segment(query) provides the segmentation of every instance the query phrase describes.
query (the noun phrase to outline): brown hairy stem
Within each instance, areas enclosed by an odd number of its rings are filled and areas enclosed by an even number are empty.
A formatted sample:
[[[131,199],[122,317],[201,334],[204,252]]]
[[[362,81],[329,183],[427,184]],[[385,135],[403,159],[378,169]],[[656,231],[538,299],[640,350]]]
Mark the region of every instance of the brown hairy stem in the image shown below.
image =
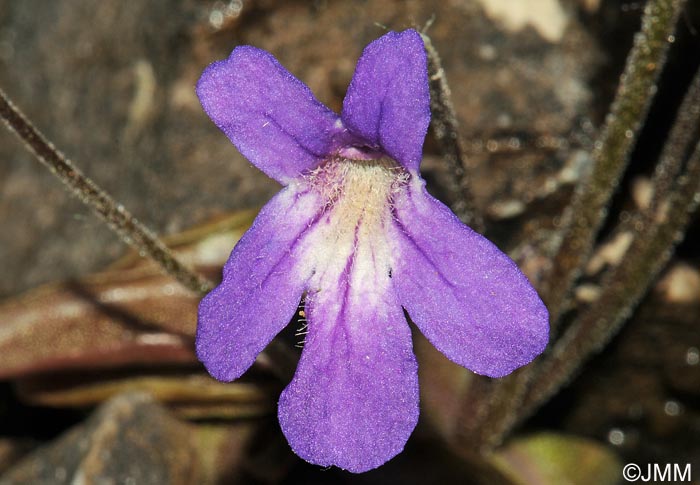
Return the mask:
[[[602,347],[619,331],[630,312],[641,299],[672,255],[672,249],[690,221],[691,214],[697,209],[700,198],[700,70],[698,70],[685,96],[668,139],[664,147],[652,181],[654,193],[650,205],[641,213],[635,215],[633,226],[639,228],[631,245],[620,263],[605,276],[601,285],[601,299],[585,312],[578,315],[553,348],[551,355],[537,368],[538,376],[527,393],[519,413],[519,419],[524,419],[572,378],[578,367],[572,364],[587,358]]]
[[[672,35],[685,0],[651,0],[646,4],[641,30],[636,36],[620,80],[620,84],[601,133],[594,144],[592,156],[593,166],[587,181],[578,187],[564,217],[566,224],[561,243],[553,258],[550,272],[543,280],[542,296],[549,310],[553,342],[555,346],[560,319],[581,269],[591,254],[596,236],[607,216],[606,209],[629,161],[629,157],[656,90],[658,77],[665,62]],[[510,431],[524,416],[523,402],[530,386],[548,385],[542,381],[547,377],[539,375],[537,361],[503,379],[489,381],[480,387],[480,392],[468,396],[463,423],[455,440],[458,446],[468,450],[487,451],[500,444]],[[568,365],[572,372],[580,367],[587,355],[570,354]],[[550,396],[557,391],[566,381],[557,379],[548,387]],[[475,412],[482,418],[478,420],[470,419],[466,412]],[[594,338],[590,334],[576,338]],[[548,358],[546,353],[538,362]]]
[[[0,89],[0,116],[10,131],[14,133],[36,157],[39,161],[64,183],[68,190],[88,206],[118,234],[121,239],[138,251],[141,256],[148,257],[160,266],[164,272],[172,276],[187,288],[201,295],[205,294],[212,288],[212,284],[206,278],[190,269],[180,262],[157,236],[128,212],[122,205],[118,203],[105,191],[85,175],[44,137],[14,105],[4,92]]]
[[[650,0],[645,7],[641,30],[635,37],[634,44],[627,60],[616,95],[600,135],[594,144],[592,155],[593,165],[588,181],[577,188],[572,202],[564,218],[569,223],[557,252],[554,256],[550,274],[543,281],[542,296],[550,312],[553,330],[557,325],[575,281],[580,275],[580,269],[591,253],[596,236],[607,215],[605,208],[608,204],[622,176],[655,92],[657,79],[664,64],[670,43],[669,38],[673,33],[686,0]]]
[[[475,209],[466,170],[464,147],[459,136],[457,116],[451,100],[451,92],[438,54],[430,39],[425,33],[421,33],[428,58],[429,86],[430,86],[431,124],[434,135],[443,156],[443,160],[452,176],[449,181],[448,189],[451,201],[450,207],[460,220],[476,231],[482,233],[484,229],[482,217]]]

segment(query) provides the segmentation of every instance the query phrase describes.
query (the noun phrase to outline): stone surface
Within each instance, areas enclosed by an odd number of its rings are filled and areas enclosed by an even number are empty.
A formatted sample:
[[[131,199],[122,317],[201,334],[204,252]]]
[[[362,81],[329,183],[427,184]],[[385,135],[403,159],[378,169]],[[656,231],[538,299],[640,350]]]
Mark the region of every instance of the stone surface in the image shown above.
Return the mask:
[[[144,394],[126,394],[107,402],[89,419],[51,443],[33,452],[0,477],[0,484],[60,484],[64,483],[105,484],[164,484],[181,485],[198,483],[198,477],[201,472],[195,447],[191,440],[192,434],[190,427],[176,420]]]
[[[321,101],[338,110],[361,47],[384,32],[376,23],[398,30],[436,18],[429,32],[441,54],[461,124],[477,207],[499,224],[488,228],[497,241],[513,253],[534,281],[546,265],[539,247],[549,244],[559,214],[590,163],[587,144],[608,105],[639,14],[639,2],[562,1],[566,29],[545,39],[536,21],[510,26],[496,15],[486,15],[481,5],[503,3],[490,0],[435,2],[389,0],[290,2],[268,0],[216,2],[154,0],[149,2],[95,2],[88,0],[0,0],[0,85],[65,153],[144,221],[162,233],[172,233],[223,213],[264,203],[278,187],[242,158],[202,112],[192,88],[204,66],[227,55],[236,44],[246,43],[270,50],[296,75],[310,85]],[[700,455],[695,438],[700,431],[697,409],[698,375],[697,303],[677,305],[670,286],[656,289],[664,299],[648,302],[605,354],[594,360],[563,397],[553,402],[535,422],[611,443],[625,459],[657,458],[677,463]],[[114,260],[125,247],[75,200],[7,133],[0,129],[0,268],[0,296],[11,296],[41,283],[83,276]],[[217,449],[230,447],[230,460],[225,463],[209,452],[208,472],[198,476],[191,427],[174,420],[153,403],[115,400],[87,421],[16,465],[4,478],[19,483],[56,483],[71,481],[81,469],[91,477],[158,479],[166,483],[220,476],[214,469],[225,468],[235,484],[239,470],[254,466],[239,455],[246,442],[241,436],[211,439]],[[437,440],[414,437],[407,452],[374,473],[358,477],[299,464],[288,477],[308,483],[383,483],[398,476],[422,484],[436,477],[434,470],[464,482],[479,474],[434,445]],[[275,426],[268,434],[258,434],[262,456],[253,475],[261,481],[281,481],[294,461]],[[423,417],[436,428],[447,427],[457,405],[430,388],[433,383],[465,384],[443,360],[423,391],[433,393],[422,402],[446,414]],[[427,139],[424,164],[431,191],[440,194],[446,174],[433,140]],[[100,334],[87,332],[89,318],[79,334],[81,365],[92,366],[96,360],[84,352]],[[41,329],[22,342],[39,342],[46,351],[62,333],[42,333]],[[92,444],[113,458],[103,461],[88,450]],[[113,328],[105,337],[139,337]],[[174,321],[188,335],[192,334],[192,321]],[[697,248],[684,249],[697,269]],[[29,358],[22,362],[25,372],[42,359]],[[612,60],[601,69],[601,59],[608,53]],[[194,301],[185,302],[191,319]],[[281,453],[268,452],[272,442]],[[27,300],[15,299],[13,309]]]
[[[545,38],[529,23],[513,33],[497,19],[488,17],[479,3],[465,0],[450,2],[393,1],[341,2],[277,2],[273,1],[207,2],[158,0],[135,4],[81,0],[47,2],[0,0],[0,85],[55,144],[145,223],[162,233],[171,233],[233,209],[262,205],[277,189],[277,185],[243,159],[203,113],[192,89],[205,65],[226,56],[235,45],[247,43],[269,50],[298,77],[308,83],[319,99],[338,111],[362,47],[385,32],[377,23],[397,31],[436,18],[430,33],[443,59],[465,138],[480,142],[469,145],[477,201],[482,208],[494,199],[527,199],[564,162],[556,153],[537,145],[544,134],[555,141],[578,130],[578,119],[590,113],[590,84],[600,52],[570,9],[563,9],[567,27],[555,43]],[[0,129],[0,225],[0,268],[0,295],[10,295],[37,284],[93,271],[123,252],[124,246],[74,199],[5,131]],[[498,143],[485,143],[492,136],[511,138],[517,149],[500,150]],[[425,155],[435,156],[435,149],[429,141]]]

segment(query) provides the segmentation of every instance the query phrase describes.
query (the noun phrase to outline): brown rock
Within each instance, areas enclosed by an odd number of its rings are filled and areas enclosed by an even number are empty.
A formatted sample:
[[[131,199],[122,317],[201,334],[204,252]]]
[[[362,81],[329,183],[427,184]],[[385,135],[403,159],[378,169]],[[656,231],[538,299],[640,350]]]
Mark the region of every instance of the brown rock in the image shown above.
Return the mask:
[[[157,0],[135,4],[81,0],[46,2],[0,0],[0,85],[55,144],[140,219],[161,233],[173,233],[223,212],[264,203],[277,189],[278,185],[248,163],[204,114],[192,90],[204,66],[228,55],[236,44],[251,44],[272,51],[289,70],[309,85],[321,101],[338,110],[363,45],[385,33],[380,24],[397,31],[436,18],[429,32],[442,57],[465,139],[477,139],[485,143],[470,144],[469,160],[474,169],[472,186],[480,208],[494,200],[511,199],[524,201],[563,165],[565,155],[556,154],[560,140],[577,131],[578,120],[589,115],[592,96],[589,85],[601,52],[573,14],[565,19],[566,27],[554,40],[542,37],[542,24],[529,22],[514,33],[499,19],[489,18],[478,2],[369,1],[365,2],[208,2]],[[61,187],[6,130],[0,130],[0,225],[0,264],[6,277],[0,280],[0,295],[10,295],[40,283],[85,274],[114,259],[125,247]],[[436,155],[435,147],[427,142],[425,156]],[[505,152],[492,151],[503,144]]]
[[[67,483],[98,484],[164,484],[181,485],[198,483],[199,465],[195,448],[191,441],[190,427],[173,418],[160,406],[156,404],[146,394],[126,394],[109,401],[96,411],[90,419],[69,431],[55,441],[37,450],[24,459],[0,478],[1,484],[56,484]]]

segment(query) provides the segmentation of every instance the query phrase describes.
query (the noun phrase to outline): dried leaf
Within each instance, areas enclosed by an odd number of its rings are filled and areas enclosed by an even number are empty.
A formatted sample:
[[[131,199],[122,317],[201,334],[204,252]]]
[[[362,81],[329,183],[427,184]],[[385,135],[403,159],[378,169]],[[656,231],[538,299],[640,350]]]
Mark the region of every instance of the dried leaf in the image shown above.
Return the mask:
[[[83,407],[95,405],[124,392],[142,391],[150,394],[160,402],[170,405],[181,416],[188,418],[216,418],[241,419],[274,414],[276,398],[280,390],[279,385],[273,382],[256,383],[241,381],[233,383],[221,383],[202,373],[168,375],[150,374],[139,374],[128,376],[112,376],[101,373],[88,380],[81,374],[74,373],[70,375],[44,375],[22,379],[15,386],[21,399],[31,404],[56,407]]]
[[[161,274],[153,264],[134,255],[129,255],[106,271],[71,282],[43,286],[0,304],[0,378],[12,378],[44,372],[58,372],[70,369],[99,369],[139,365],[196,363],[192,345],[196,324],[197,298],[168,277]],[[252,221],[254,212],[247,211],[173,237],[167,242],[186,263],[202,271],[217,275],[230,250]]]

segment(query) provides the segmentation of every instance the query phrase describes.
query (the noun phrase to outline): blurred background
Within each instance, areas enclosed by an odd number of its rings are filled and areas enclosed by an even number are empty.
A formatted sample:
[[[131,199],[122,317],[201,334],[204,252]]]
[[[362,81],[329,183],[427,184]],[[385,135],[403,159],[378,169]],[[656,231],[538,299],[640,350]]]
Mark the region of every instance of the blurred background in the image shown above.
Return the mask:
[[[209,379],[192,352],[197,299],[132,253],[52,177],[8,131],[0,132],[0,483],[69,483],[82,476],[86,483],[288,483],[621,483],[623,463],[691,463],[696,481],[700,475],[700,226],[696,215],[683,231],[669,263],[639,305],[629,300],[627,324],[601,354],[586,362],[574,380],[485,456],[465,446],[479,413],[468,413],[470,375],[449,363],[416,334],[422,386],[422,418],[404,453],[377,470],[361,475],[307,465],[291,453],[276,423],[276,400],[294,364],[296,323],[241,381],[224,385]],[[561,232],[563,210],[590,168],[592,147],[613,99],[645,2],[594,0],[451,0],[446,2],[302,0],[168,1],[0,0],[0,87],[62,152],[143,222],[165,236],[184,260],[217,279],[230,249],[279,186],[246,161],[205,116],[193,91],[203,67],[228,55],[235,45],[250,44],[270,51],[323,102],[338,112],[362,47],[387,31],[432,24],[427,32],[442,59],[457,114],[474,205],[483,218],[488,236],[512,255],[536,285],[548,263],[547,254]],[[611,216],[573,294],[577,312],[585,312],[600,297],[599,275],[621,262],[628,246],[613,227],[649,204],[653,169],[689,81],[700,62],[700,19],[697,2],[690,2],[681,17],[653,104],[615,194],[606,208]],[[426,142],[422,168],[431,192],[450,203],[450,173],[432,133]]]

